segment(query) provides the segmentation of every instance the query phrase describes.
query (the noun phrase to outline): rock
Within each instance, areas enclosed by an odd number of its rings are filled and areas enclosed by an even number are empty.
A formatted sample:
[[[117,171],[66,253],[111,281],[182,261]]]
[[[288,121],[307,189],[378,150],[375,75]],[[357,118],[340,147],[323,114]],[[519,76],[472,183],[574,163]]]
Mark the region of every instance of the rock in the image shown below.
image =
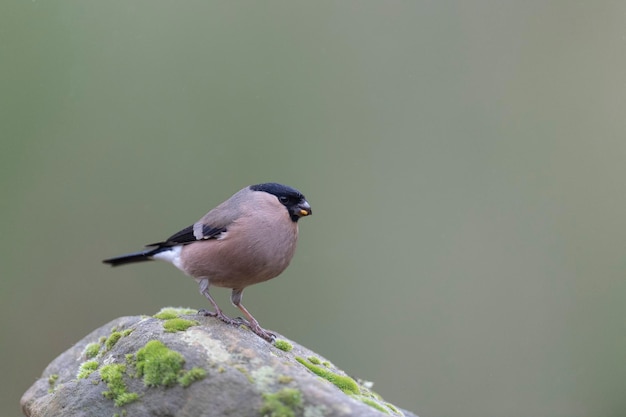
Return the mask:
[[[29,417],[89,416],[182,417],[240,416],[305,417],[404,415],[417,416],[388,403],[370,389],[370,384],[356,381],[319,355],[279,335],[272,345],[242,326],[229,326],[213,318],[198,316],[194,310],[166,308],[153,317],[121,317],[94,331],[58,357],[45,369],[41,378],[23,395],[21,402],[23,413]]]

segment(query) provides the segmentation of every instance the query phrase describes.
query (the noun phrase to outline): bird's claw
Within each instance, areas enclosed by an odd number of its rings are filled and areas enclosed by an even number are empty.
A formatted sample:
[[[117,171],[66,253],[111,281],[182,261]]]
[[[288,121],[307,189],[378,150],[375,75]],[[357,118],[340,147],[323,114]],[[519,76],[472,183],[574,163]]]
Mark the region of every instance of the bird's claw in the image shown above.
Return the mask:
[[[270,343],[272,343],[276,339],[276,335],[270,332],[263,329],[259,326],[255,327],[248,325],[248,326],[252,332],[253,332],[260,337]]]
[[[270,343],[271,343],[276,339],[276,335],[270,332],[263,329],[257,324],[251,323],[247,320],[241,317],[231,318],[225,315],[221,311],[217,312],[211,311],[205,309],[198,310],[198,315],[202,315],[206,317],[213,317],[217,318],[221,321],[229,325],[233,325],[237,326],[244,325],[250,329],[254,333],[263,339]]]

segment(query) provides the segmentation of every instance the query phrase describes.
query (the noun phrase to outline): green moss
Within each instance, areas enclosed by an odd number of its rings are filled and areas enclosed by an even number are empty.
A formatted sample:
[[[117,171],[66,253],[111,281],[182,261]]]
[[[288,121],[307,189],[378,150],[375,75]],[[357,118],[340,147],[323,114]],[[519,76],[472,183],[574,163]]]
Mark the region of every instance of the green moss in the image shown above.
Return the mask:
[[[244,375],[245,375],[248,380],[250,383],[254,383],[255,381],[254,379],[243,366],[235,366],[235,370],[236,369]]]
[[[99,343],[102,344],[104,344],[106,342],[107,338],[106,336],[101,336],[99,339]]]
[[[187,330],[189,327],[194,326],[200,324],[194,320],[189,320],[181,318],[172,318],[174,319],[169,319],[164,322],[163,326],[166,332],[170,332],[170,333]]]
[[[187,387],[196,381],[203,379],[207,374],[205,370],[199,367],[195,367],[187,371],[183,370],[185,359],[181,354],[168,348],[160,341],[153,340],[148,342],[143,348],[139,349],[135,355],[126,355],[126,361],[135,367],[137,377],[143,377],[144,386],[170,386],[179,383],[182,387]]]
[[[183,371],[182,375],[178,377],[178,382],[182,387],[186,388],[194,382],[202,379],[206,377],[207,373],[203,368],[195,367],[188,371]]]
[[[110,336],[106,339],[105,343],[105,347],[107,351],[111,350],[116,343],[122,338],[122,333],[120,332],[114,331],[116,332],[112,332]]]
[[[395,413],[398,414],[400,414],[400,412],[393,404],[386,402],[384,404]]]
[[[331,366],[331,363],[327,361],[323,361],[325,362],[322,362],[322,365],[328,368],[332,367]]]
[[[164,307],[158,312],[153,316],[155,318],[165,320],[177,318],[183,315],[192,315],[197,314],[197,310],[185,308]]]
[[[356,396],[354,397],[373,408],[386,414],[390,414],[389,409],[386,408],[382,405],[375,401],[370,398],[362,396]]]
[[[122,364],[109,364],[101,367],[99,372],[102,380],[106,383],[109,390],[102,393],[106,398],[114,400],[115,405],[119,407],[137,400],[139,397],[138,393],[128,392],[123,377],[126,370],[126,366]]]
[[[54,392],[55,386],[59,376],[58,374],[51,374],[48,378],[48,382],[49,386],[48,391],[50,393]]]
[[[293,349],[293,345],[287,341],[286,340],[278,339],[274,341],[274,346],[286,352],[288,352],[292,350]]]
[[[87,361],[82,363],[79,367],[79,369],[77,375],[77,379],[82,379],[86,378],[92,373],[99,367],[99,363],[94,360],[90,360],[92,361]]]
[[[347,394],[360,394],[360,390],[355,380],[347,376],[341,375],[328,370],[319,366],[315,365],[300,357],[296,357],[296,360],[317,375],[327,380],[332,383]]]
[[[286,375],[280,375],[277,380],[278,380],[279,383],[283,384],[287,384],[293,381],[293,377]]]
[[[123,331],[116,331],[117,327],[114,327],[111,333],[108,338],[100,338],[100,343],[104,345],[106,351],[111,350],[120,339],[129,335],[133,332],[134,329],[127,329]]]
[[[299,390],[290,388],[285,388],[273,394],[265,393],[263,395],[264,402],[260,411],[262,416],[267,417],[296,417],[302,406],[302,397]]]
[[[392,404],[384,401],[382,397],[377,393],[371,389],[373,386],[373,382],[358,379],[358,383],[361,391],[360,395],[352,395],[352,397],[378,410],[387,414],[400,416],[405,415],[400,411]]]
[[[308,359],[310,363],[317,365],[321,364],[321,362],[319,358],[312,356],[311,356],[306,359]]]
[[[93,343],[89,343],[85,348],[83,352],[86,358],[90,359],[94,357],[99,353],[101,344],[94,342]]]
[[[57,380],[58,380],[59,376],[58,374],[51,374],[48,379],[48,382],[50,386],[54,386],[55,385]]]
[[[178,318],[178,314],[174,313],[175,312],[164,311],[156,314],[152,317],[163,320],[167,320],[171,319]]]
[[[170,386],[177,382],[178,375],[182,368],[185,361],[181,354],[168,348],[161,342],[155,340],[148,342],[145,346],[137,351],[136,356],[136,362],[137,376],[143,376],[143,381],[146,386]]]

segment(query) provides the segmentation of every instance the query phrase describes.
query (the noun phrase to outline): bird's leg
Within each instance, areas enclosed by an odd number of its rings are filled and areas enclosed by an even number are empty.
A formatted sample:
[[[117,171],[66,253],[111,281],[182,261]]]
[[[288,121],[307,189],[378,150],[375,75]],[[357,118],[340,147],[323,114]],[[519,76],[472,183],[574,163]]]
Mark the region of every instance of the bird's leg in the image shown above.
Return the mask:
[[[210,284],[208,279],[204,278],[204,279],[199,280],[199,289],[200,293],[206,297],[212,305],[215,311],[213,312],[203,309],[199,310],[197,314],[201,314],[205,316],[215,317],[227,324],[234,324],[239,325],[240,323],[236,320],[232,319],[224,314],[212,297],[209,292],[209,288]]]
[[[243,289],[233,289],[231,296],[231,301],[234,306],[241,310],[248,320],[245,324],[250,327],[253,332],[262,338],[271,343],[276,337],[274,334],[262,329],[258,322],[248,311],[241,303]]]

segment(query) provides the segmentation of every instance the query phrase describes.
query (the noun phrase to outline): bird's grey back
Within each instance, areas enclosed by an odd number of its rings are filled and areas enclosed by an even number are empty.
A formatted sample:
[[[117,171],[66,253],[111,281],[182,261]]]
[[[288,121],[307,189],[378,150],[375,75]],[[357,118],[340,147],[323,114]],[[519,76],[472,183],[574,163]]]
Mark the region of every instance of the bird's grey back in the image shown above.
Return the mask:
[[[207,225],[216,228],[221,228],[226,227],[242,215],[242,204],[249,196],[253,191],[247,187],[242,189],[203,216],[196,224]]]

